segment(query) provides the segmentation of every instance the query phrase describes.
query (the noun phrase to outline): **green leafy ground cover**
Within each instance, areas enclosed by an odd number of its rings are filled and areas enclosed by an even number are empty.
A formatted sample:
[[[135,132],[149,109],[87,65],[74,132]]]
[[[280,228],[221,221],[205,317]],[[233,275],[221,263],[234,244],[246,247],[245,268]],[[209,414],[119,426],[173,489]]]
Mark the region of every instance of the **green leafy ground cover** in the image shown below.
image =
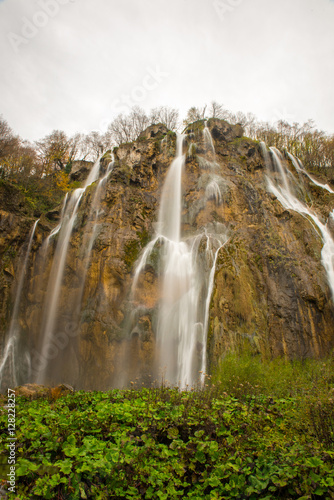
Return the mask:
[[[146,389],[113,390],[109,392],[79,392],[54,400],[47,399],[27,400],[18,396],[16,410],[17,462],[16,466],[17,492],[8,498],[69,499],[175,499],[179,498],[206,499],[334,499],[334,438],[333,361],[300,363],[275,362],[271,365],[250,357],[238,358],[232,356],[225,359],[223,366],[203,390],[180,392],[175,388],[162,387]],[[0,417],[1,434],[3,446],[7,438],[7,416],[4,408]],[[265,388],[263,376],[267,377],[269,385]]]

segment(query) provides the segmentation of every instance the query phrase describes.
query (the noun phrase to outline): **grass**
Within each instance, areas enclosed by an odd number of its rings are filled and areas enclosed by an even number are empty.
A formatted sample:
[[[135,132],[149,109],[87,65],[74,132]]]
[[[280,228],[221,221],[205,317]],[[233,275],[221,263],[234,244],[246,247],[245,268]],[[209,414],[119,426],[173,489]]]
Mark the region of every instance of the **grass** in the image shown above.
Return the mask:
[[[16,413],[17,492],[8,498],[31,499],[86,499],[226,499],[334,499],[334,442],[333,359],[288,362],[284,360],[262,361],[259,357],[248,354],[229,354],[211,377],[207,377],[204,388],[194,388],[186,392],[162,384],[158,387],[138,389],[133,383],[131,389],[105,392],[77,392],[60,398],[53,389],[45,399],[28,400],[17,396]],[[7,414],[4,406],[0,415],[1,443],[6,444]],[[7,454],[5,447],[0,457],[5,467]]]
[[[332,390],[334,395],[334,355],[322,360],[310,359],[289,361],[284,358],[278,358],[270,360],[263,360],[260,355],[253,355],[249,353],[230,353],[223,359],[213,375],[213,381],[220,384],[230,394],[236,397],[241,397],[261,394],[277,398],[288,397],[319,399],[327,398]]]

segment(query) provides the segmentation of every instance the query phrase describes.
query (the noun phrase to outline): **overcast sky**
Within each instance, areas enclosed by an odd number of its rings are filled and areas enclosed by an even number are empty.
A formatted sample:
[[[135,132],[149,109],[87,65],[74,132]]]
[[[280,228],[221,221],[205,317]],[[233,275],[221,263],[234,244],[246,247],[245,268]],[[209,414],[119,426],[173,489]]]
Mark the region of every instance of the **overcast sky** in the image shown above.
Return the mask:
[[[0,0],[0,112],[15,132],[25,139],[36,140],[59,128],[70,134],[95,130],[104,131],[108,122],[121,112],[127,112],[132,105],[139,105],[148,111],[153,107],[164,105],[178,108],[183,118],[189,107],[217,101],[232,111],[253,112],[260,120],[275,121],[280,118],[301,123],[309,119],[315,120],[317,127],[334,134],[334,0]]]

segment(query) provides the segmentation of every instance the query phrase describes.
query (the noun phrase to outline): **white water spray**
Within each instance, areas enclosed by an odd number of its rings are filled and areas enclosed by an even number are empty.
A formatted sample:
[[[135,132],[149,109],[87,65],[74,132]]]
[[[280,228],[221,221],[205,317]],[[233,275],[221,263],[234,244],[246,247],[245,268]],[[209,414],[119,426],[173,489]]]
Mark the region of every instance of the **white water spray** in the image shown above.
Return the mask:
[[[145,248],[136,266],[132,289],[132,298],[135,297],[139,278],[153,251],[159,251],[159,267],[161,275],[161,296],[158,306],[156,336],[158,369],[169,384],[177,385],[183,390],[193,385],[199,380],[203,384],[206,367],[206,350],[210,300],[213,288],[215,266],[220,248],[227,242],[225,226],[218,227],[214,226],[212,232],[207,230],[187,239],[181,238],[182,175],[185,159],[183,152],[183,135],[177,135],[177,154],[168,171],[162,193],[157,229],[157,234]],[[213,197],[220,204],[221,196],[218,184],[213,186],[213,180],[207,187],[206,197]],[[214,146],[208,128],[205,135],[207,141]]]
[[[270,148],[273,154],[274,159],[281,175],[281,182],[276,182],[271,174],[267,179],[269,189],[286,209],[293,210],[301,214],[301,215],[314,222],[315,226],[319,229],[323,243],[323,246],[321,254],[321,261],[326,271],[328,282],[332,293],[333,301],[334,299],[334,241],[328,228],[319,219],[316,214],[297,198],[292,192],[288,178],[288,170],[281,160],[280,156],[275,148]]]
[[[81,261],[84,263],[81,271],[80,280],[80,285],[78,288],[77,295],[73,309],[74,314],[80,314],[85,283],[90,262],[92,249],[98,232],[98,221],[101,210],[101,204],[102,192],[107,180],[112,172],[114,167],[114,157],[111,162],[109,162],[107,169],[103,177],[99,181],[94,194],[86,226],[90,223],[91,226],[90,231],[86,229],[82,245]]]
[[[215,179],[212,179],[209,183],[206,188],[205,194],[206,200],[214,200],[216,205],[218,206],[220,205],[222,201],[222,197],[219,185]]]
[[[307,176],[314,184],[324,189],[333,194],[334,192],[330,187],[328,184],[324,184],[319,182],[312,176],[306,171],[301,161],[288,152],[289,153],[287,153],[293,164],[297,172],[301,172]]]
[[[42,321],[42,329],[41,334],[42,338],[41,351],[41,358],[46,361],[50,357],[49,353],[50,345],[52,340],[57,317],[58,307],[66,260],[69,244],[76,218],[81,199],[88,186],[89,186],[98,179],[100,167],[100,158],[97,159],[91,170],[83,188],[76,189],[72,194],[65,207],[63,219],[61,222],[58,241],[51,269],[47,288]],[[45,362],[42,369],[40,369],[37,376],[37,383],[44,383],[47,366]]]
[[[203,132],[204,142],[205,145],[208,150],[212,150],[211,151],[215,156],[215,150],[212,137],[210,132],[207,126],[207,122],[205,120]]]
[[[8,370],[12,385],[14,386],[18,385],[20,367],[17,363],[20,349],[20,336],[19,313],[19,309],[21,301],[21,297],[30,253],[35,232],[39,219],[35,221],[35,222],[30,233],[27,250],[19,276],[16,292],[16,296],[9,329],[7,336],[7,340],[0,366],[0,388],[2,383],[5,368],[9,365]],[[30,357],[28,360],[28,372],[29,370],[29,365]]]

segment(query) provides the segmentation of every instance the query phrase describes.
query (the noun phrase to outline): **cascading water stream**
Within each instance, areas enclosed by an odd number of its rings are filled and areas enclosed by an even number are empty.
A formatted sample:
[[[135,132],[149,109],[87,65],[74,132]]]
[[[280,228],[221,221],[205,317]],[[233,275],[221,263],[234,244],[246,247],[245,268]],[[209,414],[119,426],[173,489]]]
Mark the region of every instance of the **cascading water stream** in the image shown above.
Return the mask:
[[[206,144],[207,149],[211,150],[211,151],[215,156],[215,150],[211,134],[207,126],[207,122],[205,120],[203,132],[204,142],[205,146]]]
[[[88,245],[86,245],[84,241],[83,247],[84,251],[84,258],[87,262],[88,267],[91,251],[96,237],[97,225],[97,221],[100,213],[101,203],[101,194],[102,190],[105,185],[107,180],[112,172],[114,167],[114,157],[113,160],[109,163],[105,174],[99,181],[94,194],[88,219],[92,221],[93,225],[93,229],[90,236]]]
[[[20,366],[17,366],[18,355],[20,350],[20,326],[18,321],[19,319],[19,309],[21,301],[21,297],[30,253],[35,232],[39,219],[35,221],[35,222],[30,233],[27,249],[21,270],[19,276],[16,292],[16,296],[9,329],[7,336],[7,340],[0,366],[0,388],[2,384],[4,370],[8,363],[8,362],[12,364],[9,368],[11,383],[14,386],[18,385]],[[29,368],[30,358],[26,356],[26,360]],[[21,355],[21,364],[23,360]]]
[[[205,196],[207,200],[211,200],[212,199],[214,200],[216,205],[218,206],[220,205],[222,201],[222,197],[218,182],[214,179],[212,179],[208,184],[205,191]]]
[[[64,272],[68,248],[81,199],[88,186],[89,186],[98,179],[100,167],[100,158],[97,159],[91,170],[83,188],[79,188],[74,191],[67,203],[60,229],[58,241],[49,277],[43,313],[41,335],[42,339],[40,357],[44,362],[41,368],[37,368],[37,382],[41,383],[45,382],[46,371],[47,365],[46,361],[50,358],[50,354],[48,353],[53,336],[57,315],[59,299]]]
[[[48,247],[50,240],[52,237],[59,233],[64,217],[66,207],[68,198],[68,193],[66,193],[63,203],[60,217],[60,221],[58,225],[54,228],[46,239],[46,247]]]
[[[227,242],[225,226],[211,224],[213,230],[201,232],[193,237],[181,238],[182,176],[185,160],[183,149],[184,135],[177,135],[177,154],[168,171],[162,193],[156,235],[145,248],[136,266],[132,289],[132,300],[134,301],[140,276],[154,251],[159,251],[160,289],[160,297],[157,313],[156,340],[157,348],[156,359],[157,371],[169,384],[178,385],[182,390],[198,382],[204,383],[206,365],[206,349],[210,299],[213,288],[215,266],[220,248]],[[205,196],[221,201],[221,194],[218,186],[209,186]],[[209,131],[207,128],[206,139],[212,146],[214,153],[213,142]]]
[[[293,164],[297,172],[300,172],[306,175],[311,181],[311,182],[333,194],[334,192],[330,187],[328,184],[323,184],[319,182],[312,176],[306,171],[301,161],[297,158],[288,152],[287,153]]]
[[[181,178],[185,157],[182,153],[183,139],[184,135],[177,135],[176,152],[176,157],[172,163],[166,178],[162,193],[161,202],[159,213],[158,226],[158,233],[168,239],[179,243],[180,237],[181,213]]]
[[[274,147],[271,147],[269,148],[272,153],[276,167],[277,167],[280,174],[283,187],[286,193],[288,193],[288,194],[290,198],[291,194],[289,182],[288,177],[288,173],[285,169],[281,161],[281,152]]]
[[[83,267],[81,271],[80,281],[80,285],[78,288],[76,300],[73,305],[74,317],[76,313],[79,317],[80,315],[83,295],[86,278],[90,262],[91,254],[98,230],[98,219],[100,214],[101,206],[102,191],[105,185],[107,180],[112,172],[114,167],[114,157],[113,160],[109,163],[105,174],[99,181],[96,188],[91,205],[87,226],[88,226],[90,222],[91,227],[90,231],[86,229],[82,245],[81,261],[83,262]],[[76,321],[79,322],[80,318]]]
[[[220,249],[227,243],[228,240],[226,236],[217,240],[217,248],[214,253],[211,244],[211,240],[207,235],[207,252],[211,252],[212,264],[208,281],[208,290],[205,305],[205,310],[204,329],[203,327],[204,335],[204,341],[203,343],[206,347],[207,343],[207,334],[208,332],[209,320],[210,302],[213,290],[214,282],[214,278],[217,260]],[[205,381],[205,377],[207,370],[207,360],[206,351],[204,348],[202,351],[202,363],[200,379],[203,386]]]
[[[321,255],[321,259],[323,266],[326,270],[328,282],[332,293],[333,301],[334,299],[334,241],[328,228],[319,219],[313,211],[312,211],[292,193],[288,178],[288,171],[281,161],[280,156],[275,148],[270,148],[273,154],[273,157],[281,175],[281,182],[277,182],[272,176],[269,168],[267,180],[269,189],[286,209],[294,210],[309,220],[311,219],[319,230],[322,238],[323,244]],[[267,163],[268,158],[265,158]]]
[[[46,262],[51,240],[56,234],[58,234],[61,228],[64,217],[66,207],[68,198],[68,193],[66,193],[62,206],[59,223],[50,233],[43,243],[40,252],[40,263],[37,275],[38,273],[41,277],[42,280],[45,269]],[[42,284],[41,282],[39,288],[42,288]]]

